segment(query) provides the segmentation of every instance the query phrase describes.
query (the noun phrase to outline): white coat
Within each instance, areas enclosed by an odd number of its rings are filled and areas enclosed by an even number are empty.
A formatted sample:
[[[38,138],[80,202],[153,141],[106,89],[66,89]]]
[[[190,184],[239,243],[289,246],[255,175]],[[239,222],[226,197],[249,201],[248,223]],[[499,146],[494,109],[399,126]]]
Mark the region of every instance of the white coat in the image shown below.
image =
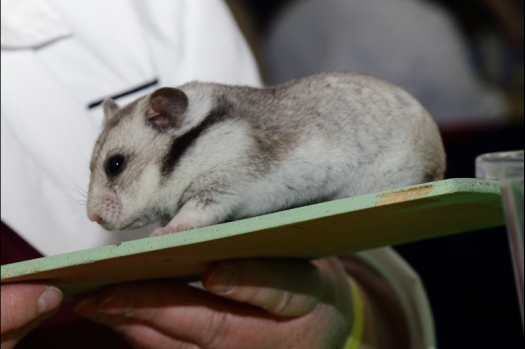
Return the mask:
[[[93,145],[102,127],[102,106],[88,107],[107,97],[116,96],[142,86],[150,86],[115,100],[122,105],[163,85],[176,86],[193,79],[236,84],[260,85],[257,67],[248,48],[224,3],[217,0],[158,0],[154,1],[102,0],[78,1],[62,0],[2,0],[1,29],[2,197],[1,219],[45,255],[49,255],[88,248],[135,237],[140,233],[109,233],[88,220],[85,210],[86,191],[89,181],[88,166]]]
[[[226,5],[220,0],[93,0],[80,2],[68,0],[1,0],[1,219],[45,256],[94,247],[147,235],[153,227],[146,227],[138,232],[108,232],[88,220],[85,209],[86,191],[89,181],[89,160],[94,143],[102,127],[102,111],[99,103],[105,98],[123,95],[115,100],[122,105],[160,86],[176,86],[191,80],[200,80],[257,86],[261,84],[255,62]],[[390,248],[360,254],[390,282],[399,296],[409,322],[414,348],[431,348],[434,342],[431,316],[428,303],[419,278]]]

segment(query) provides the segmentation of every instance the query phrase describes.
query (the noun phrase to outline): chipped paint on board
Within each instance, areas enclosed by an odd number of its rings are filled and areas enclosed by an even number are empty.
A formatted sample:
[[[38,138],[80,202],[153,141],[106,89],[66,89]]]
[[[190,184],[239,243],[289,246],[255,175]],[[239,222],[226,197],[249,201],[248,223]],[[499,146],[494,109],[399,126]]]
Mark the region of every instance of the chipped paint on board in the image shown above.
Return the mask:
[[[379,201],[375,202],[375,207],[404,202],[409,201],[420,198],[426,196],[431,192],[434,187],[433,184],[424,185],[415,187],[401,190],[398,190],[384,194],[378,195]]]

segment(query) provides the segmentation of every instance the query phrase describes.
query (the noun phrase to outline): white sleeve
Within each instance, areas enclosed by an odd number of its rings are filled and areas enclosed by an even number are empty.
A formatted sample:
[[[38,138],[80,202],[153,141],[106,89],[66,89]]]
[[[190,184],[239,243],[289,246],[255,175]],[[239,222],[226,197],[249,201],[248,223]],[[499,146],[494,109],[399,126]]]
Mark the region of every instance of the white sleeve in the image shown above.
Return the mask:
[[[411,349],[436,349],[436,343],[433,318],[430,306],[422,281],[416,272],[411,268],[407,262],[403,259],[391,248],[381,248],[379,249],[366,251],[358,253],[357,256],[365,261],[375,269],[387,280],[394,290],[399,300],[406,317],[410,334]]]
[[[155,63],[163,84],[173,86],[192,80],[211,81],[229,84],[237,84],[257,86],[261,86],[261,79],[254,58],[227,5],[222,1],[213,0],[187,1],[180,2],[169,0],[155,1],[135,1],[137,8],[144,18],[145,34],[153,52]],[[175,19],[174,14],[182,14]]]

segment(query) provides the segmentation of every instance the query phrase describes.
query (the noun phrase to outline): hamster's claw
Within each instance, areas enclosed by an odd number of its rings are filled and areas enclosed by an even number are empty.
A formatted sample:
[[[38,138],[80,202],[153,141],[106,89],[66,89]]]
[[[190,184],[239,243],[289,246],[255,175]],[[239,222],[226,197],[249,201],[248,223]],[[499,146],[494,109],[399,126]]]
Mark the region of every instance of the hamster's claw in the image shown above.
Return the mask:
[[[153,231],[150,235],[151,236],[159,236],[173,233],[174,232],[174,228],[167,226],[168,227],[159,228]]]
[[[168,225],[167,226],[154,230],[150,235],[151,237],[156,236],[166,235],[169,234],[184,231],[189,229],[181,225],[176,226],[178,227],[173,227]]]

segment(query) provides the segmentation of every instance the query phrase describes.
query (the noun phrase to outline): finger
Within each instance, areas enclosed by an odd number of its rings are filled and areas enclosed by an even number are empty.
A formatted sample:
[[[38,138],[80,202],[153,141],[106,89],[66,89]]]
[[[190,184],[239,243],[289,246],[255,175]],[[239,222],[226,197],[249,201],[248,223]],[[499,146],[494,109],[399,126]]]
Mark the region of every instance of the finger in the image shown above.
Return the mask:
[[[120,317],[109,320],[111,327],[125,339],[129,343],[135,348],[146,349],[171,348],[174,349],[194,349],[198,347],[196,344],[185,339],[179,338],[170,334],[169,335],[152,327],[148,324],[129,318],[124,318]]]
[[[209,291],[229,299],[250,304],[264,309],[274,315],[285,317],[302,316],[313,310],[326,295],[328,287],[328,281],[321,271],[315,264],[302,261],[260,260],[235,260],[216,263],[207,269],[203,278],[203,285]]]
[[[79,299],[75,309],[78,314],[117,329],[126,320],[138,320],[163,333],[184,341],[199,343],[202,347],[206,347],[211,340],[217,338],[226,324],[223,320],[225,310],[228,306],[224,303],[232,302],[206,292],[184,284],[163,282],[151,282],[111,287],[100,293]]]
[[[27,334],[27,333],[41,322],[53,315],[58,309],[63,297],[61,292],[57,287],[38,284],[9,284],[1,286],[1,305],[2,303],[1,318],[2,348],[11,348]]]
[[[1,315],[1,332],[3,333],[20,328],[40,316],[50,312],[58,307],[62,300],[62,294],[60,290],[53,286],[38,284],[7,284],[1,286],[1,302],[2,306]]]

